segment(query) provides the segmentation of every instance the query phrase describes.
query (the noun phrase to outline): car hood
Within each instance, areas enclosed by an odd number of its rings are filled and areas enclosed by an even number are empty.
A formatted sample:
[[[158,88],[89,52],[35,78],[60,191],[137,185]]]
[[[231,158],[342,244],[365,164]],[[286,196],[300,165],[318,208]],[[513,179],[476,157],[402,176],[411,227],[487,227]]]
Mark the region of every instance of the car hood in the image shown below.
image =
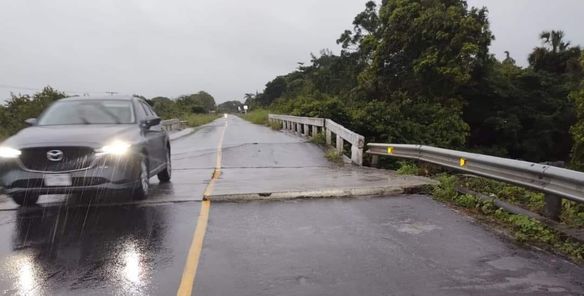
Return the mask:
[[[66,125],[44,126],[36,126],[25,128],[2,143],[17,149],[45,145],[56,146],[54,145],[65,146],[87,146],[97,148],[114,139],[122,139],[128,141],[133,141],[139,134],[139,129],[136,125],[116,124],[110,125]]]

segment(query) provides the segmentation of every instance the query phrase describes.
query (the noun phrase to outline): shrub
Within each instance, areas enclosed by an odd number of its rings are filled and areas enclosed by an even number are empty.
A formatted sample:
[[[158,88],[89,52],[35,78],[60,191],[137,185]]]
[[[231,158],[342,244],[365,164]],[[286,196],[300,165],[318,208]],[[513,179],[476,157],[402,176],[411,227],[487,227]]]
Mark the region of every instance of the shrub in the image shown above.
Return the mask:
[[[268,121],[268,119],[269,111],[264,109],[258,109],[251,111],[241,116],[242,118],[255,124],[267,125]]]
[[[318,133],[312,137],[310,141],[311,142],[318,145],[325,146],[326,144],[326,137],[324,133]]]
[[[191,127],[195,127],[209,123],[220,117],[220,115],[214,114],[191,114],[184,116],[183,119],[187,121],[187,125]]]
[[[440,200],[445,200],[443,201],[451,200],[455,199],[458,194],[456,188],[457,184],[457,180],[455,176],[451,176],[444,174],[438,177],[439,184],[435,186],[432,192],[433,196]]]
[[[325,153],[325,157],[330,161],[339,164],[343,163],[343,159],[342,155],[338,153],[335,149],[330,149]]]
[[[400,161],[399,164],[400,166],[397,172],[400,175],[418,175],[419,171],[419,170],[418,166],[414,163],[410,161]]]
[[[271,129],[276,130],[280,130],[282,129],[282,125],[281,122],[277,122],[271,121],[273,122],[269,122],[269,125]]]

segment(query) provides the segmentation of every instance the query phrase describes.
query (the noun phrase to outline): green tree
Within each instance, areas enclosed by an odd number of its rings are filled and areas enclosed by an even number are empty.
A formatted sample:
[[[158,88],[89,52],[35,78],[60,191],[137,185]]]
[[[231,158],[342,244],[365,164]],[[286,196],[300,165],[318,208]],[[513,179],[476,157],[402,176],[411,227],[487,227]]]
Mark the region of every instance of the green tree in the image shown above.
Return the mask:
[[[576,169],[584,171],[584,80],[583,78],[578,89],[572,92],[571,97],[574,102],[577,115],[577,119],[576,123],[572,126],[571,131],[574,143],[572,150],[571,161],[572,166]],[[584,67],[584,52],[580,59],[581,66]]]
[[[240,108],[242,111],[243,105],[240,101],[236,100],[231,100],[233,101],[229,101],[219,104],[218,107],[218,112],[223,113],[235,113],[239,112]]]
[[[552,31],[545,31],[540,34],[543,46],[541,47],[536,47],[530,55],[528,59],[531,67],[535,70],[565,75],[581,75],[582,69],[579,63],[580,53],[581,51],[579,46],[572,47],[570,42],[564,41],[565,33],[562,31],[550,30]]]
[[[286,90],[287,84],[285,77],[276,77],[275,79],[267,83],[265,89],[263,93],[256,96],[255,99],[260,106],[268,106],[281,96]]]
[[[188,95],[182,96],[177,99],[177,104],[180,109],[187,112],[198,113],[208,113],[216,110],[216,104],[214,99],[211,95],[203,91],[197,92],[199,93]]]
[[[354,18],[353,25],[353,30],[345,30],[343,34],[338,38],[337,43],[342,45],[343,50],[342,53],[346,56],[356,52],[356,58],[366,59],[369,58],[377,43],[380,32],[381,24],[378,13],[377,4],[372,1],[366,3],[365,10],[360,13]]]
[[[466,1],[454,0],[433,0],[421,1],[388,0],[383,2],[379,15],[380,25],[377,42],[372,55],[372,62],[359,77],[361,86],[375,106],[382,109],[383,113],[398,116],[397,111],[408,116],[400,116],[403,126],[416,126],[416,129],[406,129],[413,134],[393,133],[393,141],[424,144],[438,144],[448,147],[459,147],[463,144],[469,128],[462,118],[463,98],[460,91],[473,82],[482,71],[489,57],[488,48],[493,37],[490,31],[486,9],[468,9]],[[433,140],[432,136],[436,131],[432,126],[420,124],[426,121],[426,112],[418,112],[417,107],[426,110],[439,110],[443,118],[432,117],[437,122],[448,122],[452,125],[441,136],[441,140]],[[382,134],[392,134],[390,131],[384,132],[378,131]],[[423,142],[411,142],[416,139]]]
[[[571,90],[575,88],[575,83],[581,76],[579,67],[558,67],[562,64],[567,65],[567,61],[575,59],[574,53],[581,53],[578,47],[570,47],[570,43],[563,41],[564,35],[558,31],[542,32],[544,47],[535,48],[530,57],[530,66],[524,69],[515,65],[514,60],[508,55],[502,63],[492,58],[488,61],[486,70],[476,83],[468,86],[462,94],[467,100],[464,111],[464,119],[471,127],[469,145],[473,150],[539,162],[546,161],[568,160],[572,144],[569,130],[575,121],[574,103],[567,97]]]
[[[404,91],[410,94],[429,96],[438,99],[456,96],[459,89],[470,81],[485,63],[488,57],[488,47],[493,37],[489,29],[486,9],[468,9],[466,1],[456,0],[416,0],[412,1],[396,0],[386,0],[380,10],[380,20],[383,27],[379,42],[375,50],[372,63],[362,78],[362,82],[378,95],[394,91]]]
[[[166,119],[170,119],[178,116],[181,112],[178,107],[175,101],[169,98],[165,97],[155,97],[149,100],[154,110],[161,118]]]
[[[3,106],[0,106],[0,123],[2,136],[6,137],[7,136],[15,133],[26,126],[25,120],[29,118],[37,118],[49,105],[55,101],[66,97],[65,93],[58,91],[48,86],[32,96],[28,95],[16,95],[12,94],[10,99],[5,102]]]

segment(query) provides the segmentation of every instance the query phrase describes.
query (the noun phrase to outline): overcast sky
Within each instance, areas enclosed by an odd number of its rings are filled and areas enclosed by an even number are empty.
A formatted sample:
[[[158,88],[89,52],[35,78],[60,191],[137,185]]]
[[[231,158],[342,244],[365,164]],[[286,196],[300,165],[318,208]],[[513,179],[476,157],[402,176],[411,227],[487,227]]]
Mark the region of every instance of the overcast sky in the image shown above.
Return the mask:
[[[339,52],[335,41],[343,30],[351,27],[352,18],[363,9],[366,0],[248,0],[244,1],[228,0],[114,0],[96,1],[60,0],[17,0],[0,3],[0,98],[7,98],[10,92],[29,93],[48,84],[71,94],[113,91],[150,97],[159,95],[173,97],[205,90],[213,95],[218,102],[241,98],[245,92],[261,91],[266,82],[281,74],[294,70],[298,62],[308,62],[310,53],[326,48]],[[469,5],[489,7],[492,30],[497,38],[491,49],[500,58],[507,49],[520,64],[524,64],[530,50],[539,44],[537,34],[544,29],[563,29],[573,44],[584,44],[584,22],[580,15],[584,8],[584,0],[547,0],[469,0]]]

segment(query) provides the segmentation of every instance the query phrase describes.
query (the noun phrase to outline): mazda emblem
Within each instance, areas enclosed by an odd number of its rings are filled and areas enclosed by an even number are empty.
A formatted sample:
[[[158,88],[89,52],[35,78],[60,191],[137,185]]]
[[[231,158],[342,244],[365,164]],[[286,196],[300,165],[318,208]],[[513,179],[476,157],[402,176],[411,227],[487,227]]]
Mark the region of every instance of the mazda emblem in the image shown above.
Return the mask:
[[[64,153],[60,150],[51,150],[47,152],[47,159],[51,161],[60,161],[63,159]]]

